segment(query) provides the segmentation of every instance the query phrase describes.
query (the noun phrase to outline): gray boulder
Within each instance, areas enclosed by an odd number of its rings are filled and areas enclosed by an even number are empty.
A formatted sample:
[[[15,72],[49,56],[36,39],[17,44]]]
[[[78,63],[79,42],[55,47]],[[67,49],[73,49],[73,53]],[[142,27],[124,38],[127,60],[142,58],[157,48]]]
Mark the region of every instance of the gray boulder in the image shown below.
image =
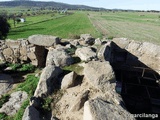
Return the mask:
[[[66,89],[74,86],[75,84],[75,80],[77,76],[78,75],[74,72],[72,72],[64,76],[63,80],[62,78],[61,89]]]
[[[95,40],[90,34],[81,34],[80,37],[80,39],[84,40],[85,44],[92,45],[94,44]]]
[[[102,44],[102,40],[101,42],[100,38],[96,38],[98,39],[95,39],[95,43],[93,44],[97,45],[101,45]]]
[[[58,67],[53,66],[55,65],[50,65],[46,66],[43,70],[41,75],[40,78],[38,85],[34,94],[35,97],[43,97],[41,96],[51,94],[54,88],[53,87],[53,83],[57,80],[57,76],[62,73],[62,70]]]
[[[10,116],[16,114],[17,112],[20,108],[22,104],[27,98],[28,96],[26,92],[22,91],[18,91],[13,93],[10,95],[10,97],[9,101],[4,104],[3,105],[1,109],[0,108],[0,113],[5,113]]]
[[[99,50],[97,55],[100,60],[104,61],[107,60],[105,61],[110,61],[111,55],[111,49],[110,42],[108,42],[108,43],[101,46]]]
[[[28,106],[25,110],[24,114],[23,115],[22,120],[40,120],[40,115],[38,110],[32,106]]]
[[[97,52],[95,52],[89,47],[83,47],[81,48],[77,48],[75,52],[75,55],[79,57],[82,61],[89,61],[93,59],[97,58],[96,53]]]
[[[42,46],[53,46],[60,43],[60,39],[57,37],[49,35],[33,35],[28,38],[28,39],[30,43],[35,45]]]
[[[2,95],[6,93],[10,90],[12,89],[13,79],[11,76],[5,74],[1,74],[0,72],[0,95]]]
[[[115,76],[112,68],[110,64],[108,63],[110,62],[108,62],[93,61],[89,62],[89,63],[85,65],[84,71],[84,75],[87,79],[90,84],[94,87],[100,89],[102,91],[106,91],[107,88],[106,87],[107,84],[111,82],[114,82],[115,80]]]
[[[80,45],[79,40],[72,40],[74,41],[70,41],[70,44],[76,47],[79,45]]]
[[[48,53],[46,62],[46,66],[49,65],[63,66],[70,65],[74,62],[73,58],[68,54],[67,53],[63,48],[57,49],[50,48]]]
[[[135,118],[128,112],[120,106],[119,105],[115,105],[111,103],[107,102],[105,102],[102,100],[98,98],[92,100],[90,100],[86,102],[85,101],[84,108],[83,120],[135,120]]]

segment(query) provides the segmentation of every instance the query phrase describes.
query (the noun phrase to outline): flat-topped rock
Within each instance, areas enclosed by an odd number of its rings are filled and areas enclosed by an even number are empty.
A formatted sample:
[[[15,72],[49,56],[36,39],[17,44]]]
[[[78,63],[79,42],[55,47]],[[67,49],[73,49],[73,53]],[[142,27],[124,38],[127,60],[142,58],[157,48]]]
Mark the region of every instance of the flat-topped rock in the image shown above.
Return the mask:
[[[42,46],[53,46],[60,43],[60,39],[58,37],[49,35],[33,35],[28,38],[28,39],[31,44]]]

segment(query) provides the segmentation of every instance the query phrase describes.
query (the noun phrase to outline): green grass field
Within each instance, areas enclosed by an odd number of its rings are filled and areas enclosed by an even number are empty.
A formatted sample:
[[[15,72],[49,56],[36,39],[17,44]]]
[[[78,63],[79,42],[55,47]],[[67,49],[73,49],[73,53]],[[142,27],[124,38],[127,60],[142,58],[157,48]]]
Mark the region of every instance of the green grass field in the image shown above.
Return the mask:
[[[92,34],[92,36],[96,37],[100,37],[101,34],[98,32],[96,30],[93,26],[88,18],[86,13],[82,12],[77,12],[73,14],[68,16],[60,17],[62,18],[46,19],[44,22],[43,19],[43,18],[45,19],[46,17],[39,18],[38,20],[37,17],[34,24],[32,24],[15,28],[12,28],[8,36],[9,40],[10,39],[27,38],[32,35],[37,34],[42,34],[49,35],[58,36],[62,38],[70,38],[76,35],[85,34],[83,33],[88,33]],[[42,20],[42,21],[37,21],[40,19]]]
[[[76,12],[76,10],[74,14],[68,16],[62,15],[56,13],[55,16],[50,16],[53,14],[47,14],[35,16],[30,16],[26,18],[27,22],[25,23],[20,23],[16,25],[16,28],[13,27],[13,21],[10,21],[12,28],[8,36],[9,39],[27,38],[32,35],[35,34],[42,34],[49,35],[58,36],[62,38],[73,38],[74,36],[86,33],[90,33],[93,37],[102,37],[108,38],[119,37],[123,37],[128,38],[132,40],[154,42],[152,43],[160,44],[160,33],[159,35],[160,27],[160,13],[156,13],[134,12],[81,12],[83,11]],[[89,14],[88,16],[86,15]]]
[[[143,41],[147,41],[160,44],[160,33],[159,35],[160,27],[160,14],[158,13],[147,13],[129,12],[105,12],[99,13],[101,12],[90,12],[90,18],[92,22],[96,27],[104,36],[109,37],[123,37],[128,38],[134,40]]]

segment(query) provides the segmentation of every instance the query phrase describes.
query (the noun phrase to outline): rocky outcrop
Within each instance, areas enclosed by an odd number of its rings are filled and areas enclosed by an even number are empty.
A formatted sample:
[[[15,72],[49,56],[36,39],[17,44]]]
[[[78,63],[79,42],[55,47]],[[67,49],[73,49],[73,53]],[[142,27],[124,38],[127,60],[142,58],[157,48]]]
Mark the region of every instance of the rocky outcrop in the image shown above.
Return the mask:
[[[103,99],[95,98],[97,99],[90,100],[86,102],[85,101],[84,110],[83,120],[112,120],[110,119],[119,120],[134,120],[135,118],[129,113],[121,107],[121,106],[110,103],[106,101],[101,100]]]
[[[13,82],[13,78],[10,76],[5,74],[1,74],[0,72],[0,96],[6,93],[10,90],[11,90]]]
[[[4,104],[3,105],[1,109],[0,107],[0,113],[5,113],[10,116],[15,114],[20,108],[22,104],[27,98],[28,96],[26,92],[22,91],[18,91],[13,93],[10,95],[10,97],[9,101]]]
[[[23,115],[22,120],[41,120],[40,117],[39,111],[35,108],[32,106],[28,106],[25,110],[24,114]]]
[[[49,46],[47,47],[52,46],[53,46],[60,43],[60,39],[57,37],[49,35],[33,35],[28,38],[28,39],[30,43],[35,45],[42,46]]]
[[[78,75],[74,72],[72,72],[64,76],[63,80],[62,78],[61,89],[66,89],[74,86],[75,84],[75,80],[77,76]]]
[[[75,55],[76,55],[83,61],[91,61],[91,60],[96,58],[96,52],[95,52],[89,47],[83,47],[81,48],[77,48],[76,52],[75,50]]]
[[[115,76],[112,68],[110,64],[108,63],[110,62],[108,62],[92,61],[87,64],[86,65],[84,69],[84,74],[87,79],[88,81],[89,79],[89,83],[93,85],[93,87],[95,87],[103,91],[106,91],[106,85],[108,82],[115,81]]]
[[[84,43],[89,45],[93,45],[95,41],[95,37],[94,39],[90,34],[81,34],[80,37],[80,39],[84,40]]]
[[[45,96],[52,93],[54,88],[53,84],[55,83],[53,82],[56,82],[58,75],[61,74],[62,70],[60,68],[53,65],[50,65],[46,66],[43,70],[41,75],[40,78],[38,85],[34,94],[34,96],[38,97],[42,97],[44,94]]]
[[[73,58],[69,55],[67,53],[63,48],[56,49],[50,48],[47,56],[46,65],[50,65],[63,66],[70,65],[74,62]]]

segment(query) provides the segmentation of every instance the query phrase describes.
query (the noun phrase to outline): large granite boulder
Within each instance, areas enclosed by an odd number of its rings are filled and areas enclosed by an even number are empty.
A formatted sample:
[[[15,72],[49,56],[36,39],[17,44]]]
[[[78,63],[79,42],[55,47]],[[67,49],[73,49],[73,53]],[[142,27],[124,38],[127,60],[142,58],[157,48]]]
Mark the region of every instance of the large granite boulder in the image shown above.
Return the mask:
[[[0,113],[5,113],[10,116],[11,116],[17,113],[17,112],[20,108],[22,104],[27,98],[28,96],[26,92],[22,91],[18,91],[13,93],[10,95],[10,97],[9,101],[4,104],[3,105],[1,109],[0,107]]]
[[[97,55],[100,60],[104,61],[107,60],[105,61],[110,61],[111,55],[111,49],[110,42],[107,43],[101,46],[99,50],[98,49],[98,54]]]
[[[52,48],[50,49],[49,50],[46,61],[46,66],[49,65],[63,66],[70,65],[74,62],[73,58],[68,54],[67,53],[63,48],[55,49]]]
[[[53,65],[50,65],[46,66],[43,70],[41,75],[40,78],[38,85],[34,94],[35,97],[42,97],[43,95],[47,95],[52,93],[54,89],[53,83],[54,85],[54,83],[57,79],[58,75],[62,73],[62,70],[60,68]]]
[[[77,76],[78,75],[74,72],[72,72],[64,76],[63,80],[62,78],[61,89],[66,89],[74,86],[75,84],[75,80]]]
[[[75,50],[75,55],[77,55],[82,61],[86,61],[87,62],[91,60],[96,58],[97,56],[96,57],[96,52],[95,52],[89,47],[84,47],[80,48],[77,48],[76,52]]]
[[[132,115],[119,105],[117,105],[110,103],[106,101],[102,101],[104,100],[98,98],[90,100],[86,102],[85,101],[84,107],[84,111],[83,120],[135,120],[135,119]]]
[[[57,37],[49,35],[33,35],[28,38],[28,39],[30,43],[35,45],[42,46],[53,46],[60,43],[60,39]]]
[[[89,63],[85,65],[84,71],[84,75],[87,79],[88,81],[92,86],[97,88],[103,91],[106,91],[107,87],[106,89],[106,84],[111,83],[109,82],[113,82],[115,81],[115,77],[114,72],[110,64],[108,63],[110,62],[108,62],[93,61],[89,62]]]

